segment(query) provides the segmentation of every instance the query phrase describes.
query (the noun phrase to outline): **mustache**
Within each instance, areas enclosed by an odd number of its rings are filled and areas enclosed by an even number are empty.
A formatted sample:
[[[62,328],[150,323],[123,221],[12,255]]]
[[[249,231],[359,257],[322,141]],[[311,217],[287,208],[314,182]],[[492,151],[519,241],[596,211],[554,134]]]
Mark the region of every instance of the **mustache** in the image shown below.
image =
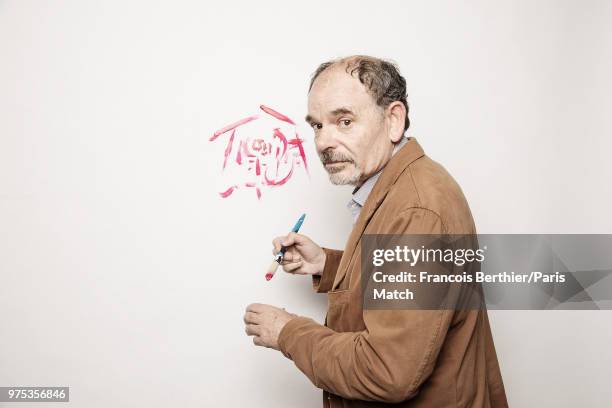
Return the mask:
[[[342,153],[336,152],[330,149],[326,149],[319,154],[320,159],[323,165],[327,164],[331,162],[337,162],[344,161],[354,163],[354,161],[348,156]]]

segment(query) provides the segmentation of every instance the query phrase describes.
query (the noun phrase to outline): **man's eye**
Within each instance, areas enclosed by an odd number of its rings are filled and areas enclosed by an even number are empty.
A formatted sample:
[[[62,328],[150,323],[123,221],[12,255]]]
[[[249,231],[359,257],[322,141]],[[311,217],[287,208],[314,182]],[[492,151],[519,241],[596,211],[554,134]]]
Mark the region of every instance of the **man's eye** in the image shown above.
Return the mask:
[[[341,125],[345,127],[351,126],[350,125],[352,122],[352,120],[348,119],[345,119],[341,120]]]
[[[322,127],[322,125],[318,123],[315,123],[311,124],[311,127],[315,130],[320,130]]]

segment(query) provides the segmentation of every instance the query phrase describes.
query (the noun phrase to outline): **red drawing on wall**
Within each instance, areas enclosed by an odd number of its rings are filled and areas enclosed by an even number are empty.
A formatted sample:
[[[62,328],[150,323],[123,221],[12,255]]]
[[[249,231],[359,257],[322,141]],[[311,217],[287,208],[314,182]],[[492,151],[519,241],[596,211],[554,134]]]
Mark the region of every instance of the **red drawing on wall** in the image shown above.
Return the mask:
[[[223,173],[233,168],[234,180],[227,189],[218,193],[222,198],[226,198],[233,194],[235,190],[242,187],[254,190],[260,200],[262,188],[282,186],[290,180],[294,173],[295,168],[301,165],[308,175],[308,166],[303,146],[304,140],[299,137],[295,124],[289,117],[261,104],[259,108],[274,120],[268,129],[249,129],[244,125],[260,119],[259,115],[248,116],[218,130],[208,140],[212,142],[223,136],[227,139],[222,168]]]

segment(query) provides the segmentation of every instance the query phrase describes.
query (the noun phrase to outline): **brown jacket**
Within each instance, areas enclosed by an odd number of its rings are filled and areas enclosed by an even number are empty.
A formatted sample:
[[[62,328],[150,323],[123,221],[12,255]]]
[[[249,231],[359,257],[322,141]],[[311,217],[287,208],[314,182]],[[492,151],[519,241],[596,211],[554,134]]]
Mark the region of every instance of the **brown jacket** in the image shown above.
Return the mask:
[[[280,349],[323,393],[324,407],[381,407],[394,403],[399,407],[463,407],[486,408],[507,407],[505,392],[494,346],[486,310],[363,310],[361,301],[360,256],[362,234],[472,234],[476,232],[470,210],[461,189],[443,167],[426,156],[415,138],[410,138],[407,144],[390,159],[364,205],[343,251],[324,248],[327,257],[323,273],[312,278],[315,290],[328,295],[328,309],[325,327],[307,317],[294,318],[282,329],[278,340]]]

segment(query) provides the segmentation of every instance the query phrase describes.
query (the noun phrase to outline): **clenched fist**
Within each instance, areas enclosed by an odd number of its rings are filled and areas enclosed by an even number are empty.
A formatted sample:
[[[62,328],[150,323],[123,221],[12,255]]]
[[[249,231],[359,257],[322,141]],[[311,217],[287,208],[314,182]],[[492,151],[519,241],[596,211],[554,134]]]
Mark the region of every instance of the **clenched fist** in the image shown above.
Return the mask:
[[[297,316],[284,310],[271,305],[255,303],[249,305],[244,316],[244,321],[246,326],[245,330],[247,335],[254,336],[253,341],[255,345],[271,348],[278,350],[278,338],[281,331],[285,324]]]

